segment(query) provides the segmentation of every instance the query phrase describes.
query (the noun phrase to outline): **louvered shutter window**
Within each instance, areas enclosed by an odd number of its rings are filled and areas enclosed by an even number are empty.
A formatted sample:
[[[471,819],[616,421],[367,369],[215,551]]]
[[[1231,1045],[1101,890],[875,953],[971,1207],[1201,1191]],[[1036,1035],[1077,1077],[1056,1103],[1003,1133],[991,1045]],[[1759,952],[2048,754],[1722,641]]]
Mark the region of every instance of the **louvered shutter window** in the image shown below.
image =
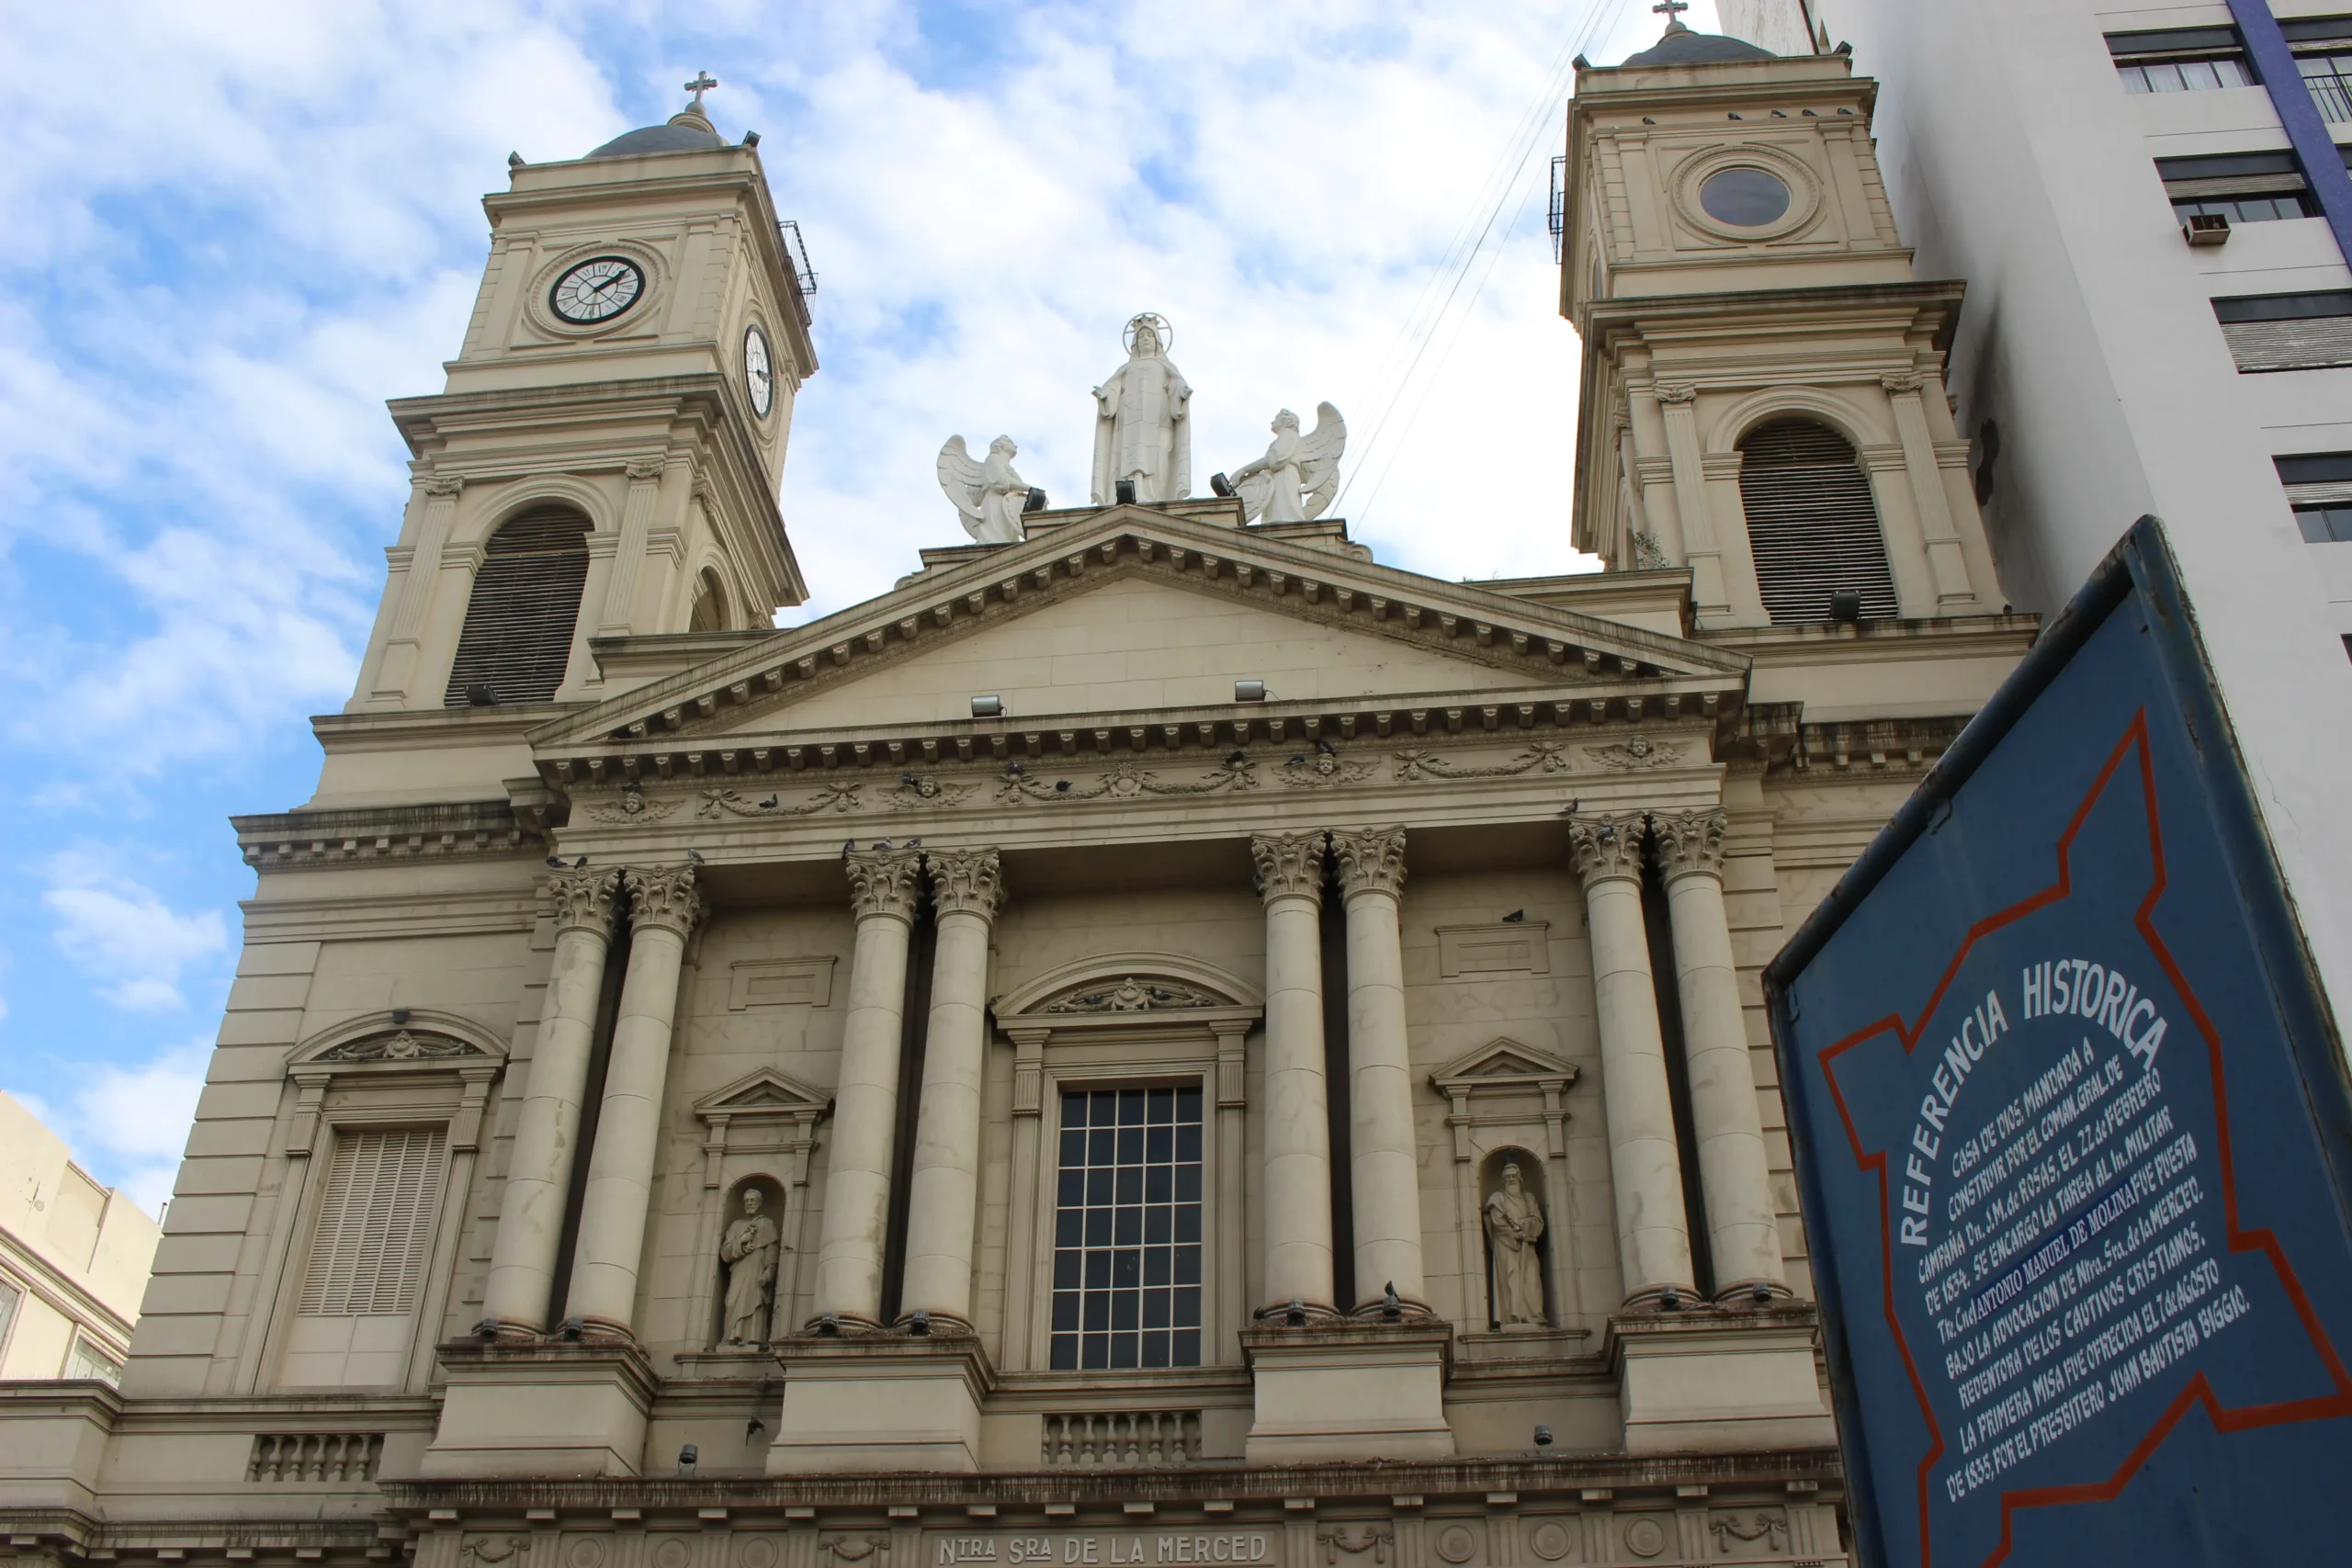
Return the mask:
[[[333,1316],[406,1314],[413,1309],[438,1189],[443,1135],[441,1129],[339,1132],[300,1306],[302,1314]]]
[[[1882,530],[1869,484],[1850,445],[1828,427],[1808,422],[1781,422],[1759,427],[1744,441],[1741,489],[1747,530],[1763,604],[1774,623],[1824,621],[1831,617],[1831,593],[1842,590],[1858,592],[1863,618],[1891,618],[1898,610]]]
[[[487,542],[444,700],[448,706],[467,705],[470,686],[484,684],[501,704],[543,702],[551,698],[561,682],[569,657],[587,570],[586,519],[570,510],[543,509],[520,515],[503,525]]]

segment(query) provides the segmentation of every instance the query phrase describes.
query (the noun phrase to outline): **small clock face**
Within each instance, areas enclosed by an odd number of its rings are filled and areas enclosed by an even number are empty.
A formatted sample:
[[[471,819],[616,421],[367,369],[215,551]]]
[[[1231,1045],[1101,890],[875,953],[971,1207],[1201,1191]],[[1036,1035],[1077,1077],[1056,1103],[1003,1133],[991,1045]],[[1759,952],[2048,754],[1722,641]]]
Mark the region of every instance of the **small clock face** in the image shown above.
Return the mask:
[[[632,261],[617,256],[600,256],[582,261],[566,271],[552,288],[549,306],[561,320],[577,324],[593,324],[614,319],[630,309],[644,293],[645,280],[641,269]]]
[[[746,388],[755,412],[764,419],[773,406],[775,387],[773,371],[768,343],[760,328],[755,325],[746,329],[743,355]]]

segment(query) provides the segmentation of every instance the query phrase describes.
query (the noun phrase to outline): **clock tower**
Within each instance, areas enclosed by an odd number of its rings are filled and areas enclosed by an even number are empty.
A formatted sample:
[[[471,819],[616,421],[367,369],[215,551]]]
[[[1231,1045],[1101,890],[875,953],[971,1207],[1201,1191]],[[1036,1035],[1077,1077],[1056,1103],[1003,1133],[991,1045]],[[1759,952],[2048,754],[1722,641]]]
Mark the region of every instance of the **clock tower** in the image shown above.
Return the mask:
[[[795,394],[816,367],[808,302],[814,280],[786,242],[752,135],[726,143],[700,103],[712,80],[696,77],[693,103],[663,124],[636,130],[570,162],[511,164],[510,188],[485,197],[492,243],[478,299],[441,393],[393,400],[390,410],[412,452],[413,488],[359,681],[344,719],[321,729],[330,755],[321,801],[384,786],[338,779],[336,725],[364,725],[363,716],[439,713],[457,728],[450,743],[465,751],[550,717],[549,706],[604,695],[605,677],[591,646],[598,638],[767,629],[774,610],[807,597],[777,502]],[[485,756],[478,771],[494,786],[500,764]]]

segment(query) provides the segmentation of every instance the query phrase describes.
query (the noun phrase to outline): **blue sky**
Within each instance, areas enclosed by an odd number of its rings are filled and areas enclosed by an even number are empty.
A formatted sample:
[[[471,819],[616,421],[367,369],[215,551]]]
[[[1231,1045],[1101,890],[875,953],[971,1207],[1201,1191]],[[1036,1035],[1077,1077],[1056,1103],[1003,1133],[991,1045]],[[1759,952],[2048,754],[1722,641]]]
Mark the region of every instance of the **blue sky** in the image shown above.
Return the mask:
[[[406,492],[405,457],[382,400],[435,390],[471,301],[486,242],[479,196],[503,186],[505,155],[560,160],[676,109],[683,80],[707,68],[721,131],[757,129],[780,210],[801,222],[820,280],[814,328],[822,367],[799,400],[782,505],[816,598],[788,621],[884,592],[922,545],[962,539],[931,472],[942,440],[1013,434],[1029,480],[1072,500],[1084,491],[1090,387],[1117,363],[1123,321],[1149,309],[1175,323],[1174,356],[1195,388],[1195,470],[1232,467],[1261,450],[1274,410],[1334,400],[1351,421],[1350,486],[1338,509],[1386,561],[1448,578],[1575,569],[1566,532],[1577,344],[1555,312],[1544,199],[1570,55],[1613,62],[1660,28],[1639,0],[1318,0],[1283,7],[1212,0],[1030,6],[835,0],[694,5],[120,0],[104,6],[11,5],[0,63],[0,726],[17,784],[0,832],[0,1087],[34,1104],[95,1173],[153,1207],[166,1194],[241,938],[237,901],[253,891],[225,818],[300,805],[317,777],[306,717],[346,700]]]

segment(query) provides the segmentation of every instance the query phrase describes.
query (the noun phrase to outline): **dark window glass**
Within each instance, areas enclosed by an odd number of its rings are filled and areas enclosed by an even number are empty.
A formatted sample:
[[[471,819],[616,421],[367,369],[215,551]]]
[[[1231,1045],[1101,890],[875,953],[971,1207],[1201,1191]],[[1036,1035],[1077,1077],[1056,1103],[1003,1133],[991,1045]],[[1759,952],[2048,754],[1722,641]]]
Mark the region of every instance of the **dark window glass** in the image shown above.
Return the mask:
[[[2310,506],[2295,508],[2295,514],[2304,540],[2311,543],[2352,542],[2352,505],[2340,506]]]
[[[2315,216],[2316,209],[2308,195],[2295,194],[2207,197],[2200,199],[2176,199],[2172,204],[2177,217],[2184,221],[2194,216],[2217,214],[2227,218],[2233,225]]]
[[[2212,302],[2218,320],[2225,323],[2262,321],[2304,320],[2352,315],[2352,291],[2304,294],[2256,296],[2215,299]]]
[[[1202,1096],[1198,1089],[1072,1092],[1062,1096],[1065,1129],[1091,1128],[1089,1134],[1064,1134],[1056,1228],[1050,1367],[1062,1371],[1200,1365]]]
[[[2336,124],[2352,121],[2352,51],[2330,51],[2300,56],[2297,66],[2324,120]]]
[[[1781,179],[1761,168],[1729,167],[1707,177],[1699,189],[1700,204],[1710,216],[1729,226],[1757,227],[1774,222],[1787,212],[1791,204],[1791,193]]]

